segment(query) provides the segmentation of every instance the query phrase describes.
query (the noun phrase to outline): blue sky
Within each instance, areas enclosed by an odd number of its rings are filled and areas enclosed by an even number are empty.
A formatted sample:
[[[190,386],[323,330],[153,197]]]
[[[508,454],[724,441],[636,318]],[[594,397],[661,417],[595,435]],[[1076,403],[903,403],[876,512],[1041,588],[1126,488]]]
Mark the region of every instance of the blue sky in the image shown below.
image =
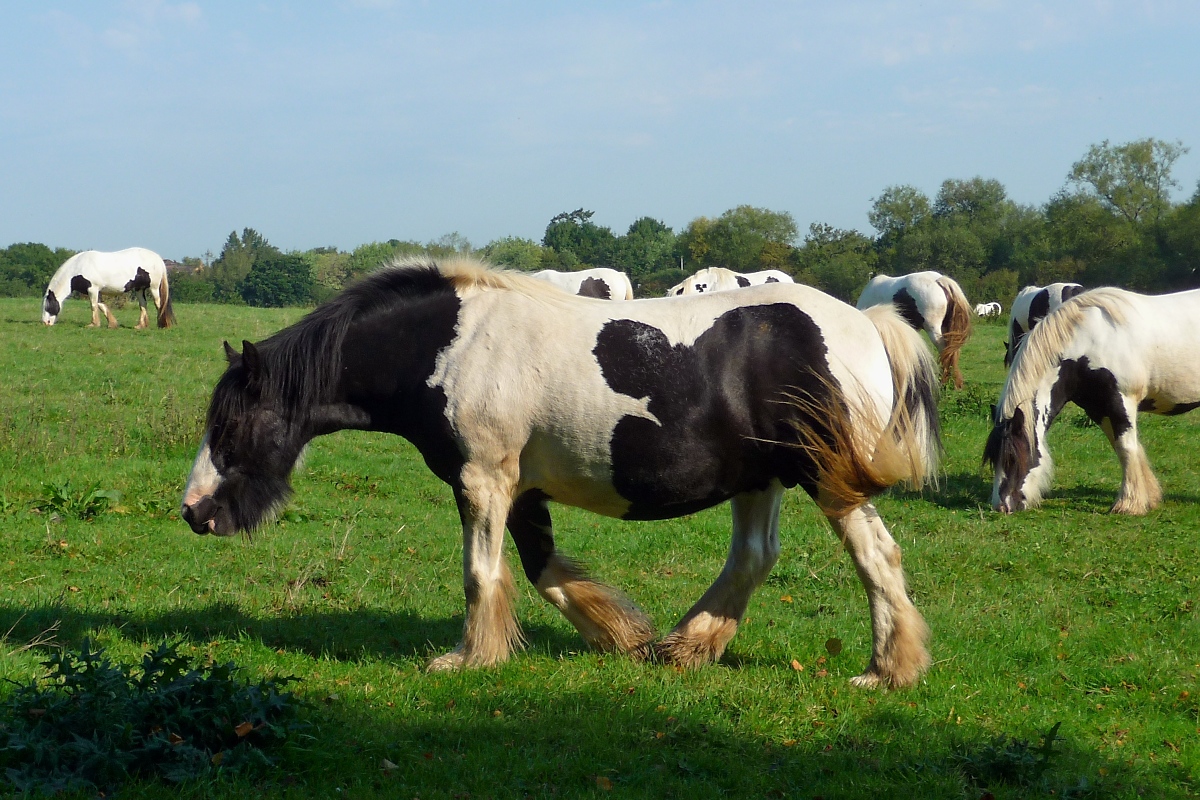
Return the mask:
[[[1200,5],[1189,0],[1129,0],[834,2],[425,2],[350,0],[319,2],[19,1],[6,3],[0,28],[0,246],[24,240],[74,248],[151,247],[174,259],[218,249],[231,230],[251,226],[284,250],[392,239],[427,241],[457,231],[478,246],[509,234],[539,240],[552,215],[583,206],[618,233],[646,214],[679,230],[692,219],[748,204],[792,213],[803,232],[812,221],[871,232],[866,214],[885,186],[910,183],[933,195],[943,179],[979,176],[1001,180],[1015,201],[1041,205],[1064,184],[1066,173],[1092,143],[1158,137],[1194,148],[1176,163],[1177,199],[1192,195],[1200,175]]]

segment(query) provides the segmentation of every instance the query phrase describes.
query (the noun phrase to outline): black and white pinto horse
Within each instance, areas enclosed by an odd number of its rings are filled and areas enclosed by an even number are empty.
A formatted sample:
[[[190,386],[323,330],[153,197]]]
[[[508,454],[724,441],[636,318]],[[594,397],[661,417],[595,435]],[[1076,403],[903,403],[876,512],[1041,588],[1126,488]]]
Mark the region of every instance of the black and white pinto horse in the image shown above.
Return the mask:
[[[1006,367],[1011,366],[1016,352],[1027,335],[1042,319],[1069,299],[1085,291],[1084,287],[1075,283],[1060,282],[1051,284],[1045,287],[1027,286],[1022,289],[1014,300],[1010,313],[1009,328],[1009,339],[1005,344],[1006,351],[1004,362]]]
[[[873,631],[872,659],[856,685],[910,685],[928,665],[927,628],[906,592],[900,551],[869,499],[892,483],[931,476],[939,454],[936,368],[926,346],[890,307],[860,312],[806,285],[778,284],[703,296],[615,303],[571,296],[530,277],[463,261],[405,261],[367,277],[288,328],[237,353],[226,345],[229,366],[214,388],[204,436],[183,497],[182,516],[196,533],[228,535],[259,526],[290,494],[289,473],[309,439],[347,428],[395,433],[413,442],[433,472],[452,488],[463,524],[466,615],[461,645],[429,663],[434,670],[503,662],[523,638],[512,608],[513,581],[501,553],[506,525],[530,582],[595,646],[691,667],[718,659],[737,630],[752,592],[766,577],[779,555],[779,511],[784,488],[799,485],[816,500],[852,557],[868,595]],[[733,541],[722,573],[670,634],[658,642],[653,622],[616,590],[595,581],[556,549],[548,502],[555,501],[617,518],[641,520],[681,517],[732,499]]]
[[[991,302],[978,304],[974,307],[974,311],[977,316],[984,317],[988,317],[999,316],[1002,312],[1002,307],[999,302],[993,301]]]
[[[994,424],[983,457],[994,469],[992,507],[1006,513],[1037,506],[1051,483],[1053,465],[1046,439],[1047,430],[1067,402],[1075,402],[1105,432],[1122,465],[1123,479],[1113,513],[1143,514],[1160,504],[1163,495],[1136,434],[1138,411],[1169,415],[1185,413],[1200,405],[1200,289],[1155,297],[1113,288],[1100,288],[1076,296],[1042,319],[1019,348],[994,412]]]
[[[959,367],[960,350],[971,335],[971,308],[960,286],[953,279],[934,271],[925,271],[894,278],[886,275],[876,275],[866,286],[857,301],[857,308],[862,309],[882,304],[894,304],[914,329],[926,331],[939,353],[943,383],[953,380],[955,388],[962,389],[963,377]]]
[[[601,299],[634,300],[632,283],[625,273],[610,268],[598,267],[572,272],[565,272],[553,270],[543,270],[532,274],[532,277],[545,281],[571,294]]]
[[[751,273],[740,273],[721,267],[711,267],[700,270],[679,284],[675,285],[667,292],[667,296],[678,296],[730,290],[769,283],[794,283],[793,277],[780,270],[767,270]]]
[[[137,297],[140,307],[140,315],[137,330],[148,327],[147,292],[152,297],[157,313],[157,323],[160,328],[171,327],[175,322],[165,264],[159,255],[147,249],[137,247],[114,252],[85,251],[72,256],[53,274],[43,298],[42,322],[47,325],[54,325],[64,303],[73,291],[89,296],[92,308],[92,321],[89,327],[100,327],[100,311],[104,313],[110,328],[118,328],[118,323],[106,304],[101,301],[101,294],[130,293]]]

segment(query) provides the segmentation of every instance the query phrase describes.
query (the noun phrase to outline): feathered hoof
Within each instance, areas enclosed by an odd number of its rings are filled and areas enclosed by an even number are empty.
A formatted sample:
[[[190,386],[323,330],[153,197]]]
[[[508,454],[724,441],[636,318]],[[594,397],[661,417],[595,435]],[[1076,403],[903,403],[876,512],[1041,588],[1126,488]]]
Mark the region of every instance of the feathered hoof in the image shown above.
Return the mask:
[[[717,661],[723,652],[724,647],[717,648],[713,642],[671,634],[654,644],[654,660],[660,663],[685,669],[697,669]]]
[[[891,684],[877,673],[870,670],[850,679],[850,684],[858,688],[869,689],[874,689],[883,686],[887,686]]]
[[[1110,513],[1132,516],[1143,516],[1147,514],[1159,505],[1159,502],[1141,501],[1137,501],[1127,498],[1119,498],[1110,509]]]
[[[429,660],[426,665],[426,672],[456,671],[462,669],[466,664],[466,660],[461,647],[447,653]]]

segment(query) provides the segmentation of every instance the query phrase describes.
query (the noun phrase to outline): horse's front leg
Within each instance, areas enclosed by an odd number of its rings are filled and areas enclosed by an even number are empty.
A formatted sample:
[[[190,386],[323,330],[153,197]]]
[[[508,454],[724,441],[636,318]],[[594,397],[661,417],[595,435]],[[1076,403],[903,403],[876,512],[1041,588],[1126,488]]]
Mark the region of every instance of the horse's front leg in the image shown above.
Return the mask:
[[[1116,421],[1113,417],[1105,417],[1099,422],[1118,457],[1122,468],[1122,482],[1117,499],[1111,509],[1112,514],[1143,515],[1162,503],[1162,493],[1160,485],[1150,466],[1148,459],[1137,435],[1137,405],[1130,397],[1120,396],[1120,402],[1123,407],[1125,419]]]
[[[507,469],[502,465],[482,465],[469,463],[461,471],[461,485],[455,492],[464,532],[463,568],[466,611],[462,641],[453,651],[431,660],[427,666],[430,671],[489,665],[507,660],[512,650],[522,644],[522,634],[513,609],[514,589],[512,577],[502,553],[505,526],[516,482],[516,468]]]
[[[881,685],[896,687],[913,685],[930,665],[930,659],[926,646],[930,631],[907,595],[901,560],[901,552],[872,504],[864,504],[844,515],[828,517],[854,562],[858,575],[867,592],[872,622],[873,648],[871,660],[865,672],[851,680],[854,685],[866,687]]]
[[[665,662],[689,668],[702,666],[719,658],[736,632],[752,593],[770,572],[779,555],[778,519],[783,492],[783,486],[776,481],[765,491],[743,493],[732,498],[733,535],[730,550],[723,570],[712,585],[676,626],[657,646],[657,653]]]

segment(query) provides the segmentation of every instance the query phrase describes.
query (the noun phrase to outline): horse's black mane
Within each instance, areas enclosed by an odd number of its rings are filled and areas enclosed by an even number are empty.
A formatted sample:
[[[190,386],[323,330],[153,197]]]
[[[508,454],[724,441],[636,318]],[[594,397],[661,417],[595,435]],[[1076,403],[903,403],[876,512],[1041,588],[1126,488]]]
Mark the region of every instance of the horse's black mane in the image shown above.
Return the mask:
[[[260,368],[255,387],[259,398],[295,412],[329,401],[341,369],[341,349],[347,331],[354,320],[364,315],[390,308],[408,299],[454,292],[453,285],[432,259],[421,259],[386,267],[361,279],[315,309],[298,322],[273,334],[256,345],[260,361]],[[215,389],[208,419],[225,418],[245,408],[243,394],[248,382],[242,359],[231,364]]]

